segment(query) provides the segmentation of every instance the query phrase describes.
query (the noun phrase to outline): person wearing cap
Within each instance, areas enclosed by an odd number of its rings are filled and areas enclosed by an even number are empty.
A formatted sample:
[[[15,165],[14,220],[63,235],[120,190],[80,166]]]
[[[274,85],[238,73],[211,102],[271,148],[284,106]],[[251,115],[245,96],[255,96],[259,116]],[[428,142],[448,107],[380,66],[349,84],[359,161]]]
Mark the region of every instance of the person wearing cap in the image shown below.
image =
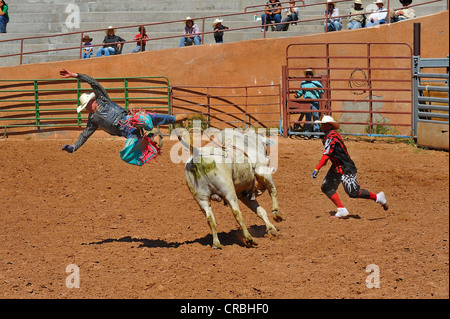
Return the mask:
[[[83,38],[84,45],[83,43],[83,45],[81,59],[89,59],[92,54],[94,49],[93,49],[91,41],[94,40],[87,35],[86,34]]]
[[[371,27],[379,25],[384,24],[387,22],[387,11],[384,7],[384,1],[382,0],[377,0],[374,2],[377,6],[377,10],[376,10],[370,14],[367,20],[365,27]]]
[[[223,19],[216,18],[212,26],[213,26],[214,33],[215,43],[223,43],[223,34],[224,34],[223,30],[230,29],[226,26],[222,25]]]
[[[361,188],[356,178],[357,170],[355,164],[349,154],[342,138],[338,132],[339,124],[330,116],[326,115],[320,120],[315,122],[321,124],[321,128],[325,135],[322,140],[324,148],[322,157],[312,173],[312,178],[317,178],[320,169],[330,160],[331,166],[323,181],[321,188],[322,192],[334,203],[337,208],[336,214],[330,217],[339,218],[347,216],[349,213],[342,203],[337,193],[338,186],[342,183],[344,187],[345,192],[352,198],[370,199],[378,203],[387,211],[388,207],[385,194],[382,192],[375,194],[367,190]]]
[[[183,32],[183,36],[180,41],[179,47],[189,46],[193,44],[196,45],[200,45],[201,43],[201,38],[200,31],[198,27],[193,19],[189,17],[187,17],[185,21],[185,27]]]
[[[341,30],[342,28],[342,22],[340,16],[339,10],[335,5],[335,1],[333,0],[327,0],[327,9],[325,10],[325,14],[326,20],[324,26],[326,32],[337,31]]]
[[[364,7],[363,9],[361,0],[354,0],[354,7],[351,8],[349,14],[351,15],[349,18],[349,22],[346,27],[347,30],[356,29],[362,28],[364,26],[365,22]]]
[[[399,0],[403,7],[400,9],[394,11],[391,7],[390,12],[390,17],[392,22],[397,22],[415,18],[416,16],[415,10],[412,8],[407,7],[412,4],[412,0]]]
[[[301,120],[304,115],[306,117],[306,121],[311,122],[311,118],[314,122],[320,118],[319,113],[320,104],[318,100],[324,93],[323,87],[320,81],[313,80],[314,74],[313,68],[309,68],[304,71],[304,73],[307,79],[301,82],[300,89],[297,93],[297,98],[304,96],[304,99],[310,99],[310,109],[316,112],[310,112],[300,115],[298,121],[302,121]],[[316,124],[305,123],[305,132],[308,133],[312,131],[317,133],[320,132],[320,125]],[[318,138],[318,136],[316,135],[313,137]]]
[[[115,29],[111,26],[109,26],[107,30],[105,30],[106,35],[103,41],[103,47],[98,49],[97,54],[96,52],[96,57],[99,57],[103,55],[106,56],[114,55],[119,53],[122,44],[119,42],[123,42],[127,41],[125,40],[119,36],[115,35]]]
[[[281,10],[282,6],[279,0],[270,0],[266,3],[265,8],[265,10],[261,17],[262,24],[261,31],[263,32],[268,29],[266,25],[272,23],[273,21],[276,23],[280,23],[281,21]],[[272,26],[272,31],[274,31],[276,27]]]
[[[295,1],[289,1],[289,6],[285,10],[286,14],[286,18],[282,21],[284,24],[277,25],[276,30],[279,31],[288,31],[290,25],[292,21],[298,21],[299,17],[299,8],[295,5]]]
[[[113,102],[106,91],[96,80],[89,76],[84,74],[71,72],[65,69],[59,70],[62,78],[75,78],[87,83],[91,86],[94,92],[82,94],[79,99],[80,104],[77,108],[77,112],[80,113],[85,109],[89,112],[88,121],[86,127],[80,135],[77,141],[73,145],[65,144],[62,150],[72,153],[78,150],[90,137],[98,128],[113,136],[119,136],[127,138],[126,146],[132,141],[136,140],[142,137],[142,133],[139,129],[124,125],[129,118],[128,112],[123,108]],[[150,126],[164,125],[177,123],[185,120],[187,116],[183,115],[172,116],[163,114],[156,114],[146,113],[145,116],[150,123]],[[156,144],[161,145],[160,136],[155,136],[155,140]]]

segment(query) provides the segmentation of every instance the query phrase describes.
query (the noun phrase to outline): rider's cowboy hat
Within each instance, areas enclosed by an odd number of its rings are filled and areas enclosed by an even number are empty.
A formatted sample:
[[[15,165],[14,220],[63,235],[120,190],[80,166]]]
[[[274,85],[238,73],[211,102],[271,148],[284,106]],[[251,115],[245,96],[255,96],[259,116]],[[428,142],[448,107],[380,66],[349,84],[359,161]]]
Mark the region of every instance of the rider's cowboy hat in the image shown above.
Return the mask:
[[[89,94],[87,93],[82,94],[79,99],[80,104],[77,108],[77,113],[79,113],[86,108],[87,104],[92,100],[96,98],[95,92],[94,94],[93,92]]]

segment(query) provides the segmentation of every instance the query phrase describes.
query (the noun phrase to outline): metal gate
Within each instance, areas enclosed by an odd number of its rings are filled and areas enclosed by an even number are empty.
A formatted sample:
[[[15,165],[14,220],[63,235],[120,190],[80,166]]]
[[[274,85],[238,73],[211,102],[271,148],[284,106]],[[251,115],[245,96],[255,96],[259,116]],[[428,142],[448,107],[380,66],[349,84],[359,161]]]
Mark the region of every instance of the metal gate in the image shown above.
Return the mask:
[[[449,57],[445,58],[420,58],[420,56],[413,56],[413,120],[414,136],[417,137],[417,128],[419,123],[449,124]]]
[[[313,135],[304,131],[305,124],[313,124],[312,120],[307,122],[301,115],[313,112],[309,105],[313,101],[320,101],[319,116],[326,114],[331,115],[341,124],[341,134],[356,135],[410,137],[412,133],[412,47],[406,43],[303,43],[289,45],[286,50],[286,64],[283,68],[282,75],[282,92],[283,100],[282,117],[283,135]],[[310,67],[315,71],[315,76],[322,84],[325,93],[318,99],[305,100],[296,98],[296,94],[302,82],[307,80],[303,72]]]

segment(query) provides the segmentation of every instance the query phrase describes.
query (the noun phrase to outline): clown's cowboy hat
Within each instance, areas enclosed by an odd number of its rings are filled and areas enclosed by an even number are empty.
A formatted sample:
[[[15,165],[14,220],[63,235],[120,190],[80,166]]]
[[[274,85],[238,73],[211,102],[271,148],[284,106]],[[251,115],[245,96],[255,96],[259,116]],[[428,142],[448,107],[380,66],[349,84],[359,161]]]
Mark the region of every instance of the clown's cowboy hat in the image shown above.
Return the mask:
[[[322,119],[323,120],[316,120],[315,123],[321,124],[328,123],[332,125],[334,129],[338,129],[340,125],[330,116],[326,115],[324,115]]]

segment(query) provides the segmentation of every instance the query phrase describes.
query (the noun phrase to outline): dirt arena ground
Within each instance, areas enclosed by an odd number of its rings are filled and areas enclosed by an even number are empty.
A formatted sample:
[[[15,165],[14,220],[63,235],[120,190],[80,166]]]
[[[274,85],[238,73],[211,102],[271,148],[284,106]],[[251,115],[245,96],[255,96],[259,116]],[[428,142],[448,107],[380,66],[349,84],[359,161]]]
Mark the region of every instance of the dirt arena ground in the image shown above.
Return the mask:
[[[279,166],[274,178],[278,189],[280,206],[286,220],[276,224],[281,235],[278,239],[265,238],[263,222],[248,209],[241,204],[245,223],[260,245],[256,248],[245,248],[240,241],[240,232],[229,208],[220,203],[213,204],[223,250],[211,250],[212,237],[205,218],[184,183],[183,165],[170,162],[169,149],[176,142],[166,139],[163,153],[155,163],[150,163],[140,168],[122,162],[118,153],[124,145],[124,140],[92,137],[77,153],[69,154],[60,150],[63,145],[75,140],[0,139],[0,298],[176,298],[261,299],[365,298],[449,298],[449,152],[419,149],[403,143],[346,139],[347,146],[359,170],[358,179],[363,187],[373,192],[385,191],[390,207],[387,212],[372,201],[349,199],[341,187],[338,192],[351,214],[349,219],[336,220],[329,218],[335,208],[319,189],[329,164],[319,174],[319,179],[311,179],[311,172],[321,157],[322,141],[278,138]],[[369,289],[366,284],[368,265],[376,265],[379,269],[380,287]],[[68,288],[66,267],[73,264],[79,267],[79,288]],[[260,203],[270,212],[270,200],[267,193],[260,197]]]

